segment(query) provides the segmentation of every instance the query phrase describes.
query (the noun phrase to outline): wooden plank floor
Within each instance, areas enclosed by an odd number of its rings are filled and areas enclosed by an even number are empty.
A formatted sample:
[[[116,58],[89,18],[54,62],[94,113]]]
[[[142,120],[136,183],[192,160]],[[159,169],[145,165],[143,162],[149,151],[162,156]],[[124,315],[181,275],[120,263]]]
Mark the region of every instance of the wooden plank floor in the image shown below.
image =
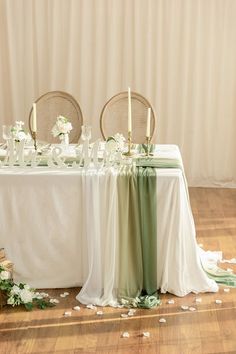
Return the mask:
[[[191,294],[183,298],[178,298],[170,294],[162,295],[162,304],[159,308],[151,310],[138,310],[134,317],[126,319],[120,317],[120,313],[126,313],[126,309],[103,308],[104,314],[98,317],[95,311],[83,307],[79,312],[72,311],[72,316],[66,318],[62,316],[65,311],[71,311],[72,307],[78,304],[74,297],[80,289],[60,289],[48,291],[51,296],[59,298],[60,302],[56,307],[44,310],[25,311],[21,308],[4,308],[0,314],[0,353],[115,353],[156,353],[166,354],[205,353],[236,353],[236,289],[230,289],[229,293],[224,292],[223,286],[217,294],[199,294],[203,302],[196,304],[196,295]],[[223,251],[224,258],[228,259],[236,257],[236,189],[222,189],[190,188],[191,201],[197,232],[198,243],[202,243],[204,249]],[[191,305],[198,309],[194,312],[185,312],[180,309],[181,305]],[[64,299],[60,299],[59,293],[69,290],[70,295]],[[121,333],[128,330],[130,338],[122,338]],[[150,331],[150,338],[141,337],[144,331]],[[232,267],[236,273],[236,266],[231,264],[224,264],[224,268]],[[167,299],[175,299],[175,304],[167,304]],[[215,299],[222,299],[222,304],[215,304]],[[164,317],[167,323],[159,323],[159,319]]]

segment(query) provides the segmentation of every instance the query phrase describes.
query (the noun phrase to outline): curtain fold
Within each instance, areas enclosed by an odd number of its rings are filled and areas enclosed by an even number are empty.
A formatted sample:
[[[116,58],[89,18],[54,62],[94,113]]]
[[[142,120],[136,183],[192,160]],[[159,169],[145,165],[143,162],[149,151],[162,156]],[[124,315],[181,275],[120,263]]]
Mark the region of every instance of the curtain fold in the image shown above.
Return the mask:
[[[156,143],[176,143],[181,149],[187,177],[190,185],[236,187],[236,166],[235,162],[236,142],[235,136],[236,128],[236,2],[232,0],[106,0],[0,0],[0,125],[12,123],[16,120],[23,120],[27,126],[28,117],[32,102],[45,92],[53,90],[63,90],[73,95],[81,105],[85,122],[93,125],[93,139],[100,137],[99,118],[103,106],[110,97],[128,87],[146,96],[153,105],[157,115]]]

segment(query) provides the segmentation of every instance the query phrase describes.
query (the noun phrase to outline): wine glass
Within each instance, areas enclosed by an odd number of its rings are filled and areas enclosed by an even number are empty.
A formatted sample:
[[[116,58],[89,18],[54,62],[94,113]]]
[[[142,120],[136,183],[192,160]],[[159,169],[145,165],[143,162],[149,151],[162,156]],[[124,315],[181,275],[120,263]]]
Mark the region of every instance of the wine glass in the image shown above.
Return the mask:
[[[88,143],[91,138],[91,130],[92,130],[91,126],[87,125],[82,125],[81,130],[82,128],[82,132],[81,137],[83,141],[86,141],[87,139]]]
[[[3,125],[2,128],[2,135],[3,139],[7,142],[8,140],[12,138],[12,126],[10,125]]]

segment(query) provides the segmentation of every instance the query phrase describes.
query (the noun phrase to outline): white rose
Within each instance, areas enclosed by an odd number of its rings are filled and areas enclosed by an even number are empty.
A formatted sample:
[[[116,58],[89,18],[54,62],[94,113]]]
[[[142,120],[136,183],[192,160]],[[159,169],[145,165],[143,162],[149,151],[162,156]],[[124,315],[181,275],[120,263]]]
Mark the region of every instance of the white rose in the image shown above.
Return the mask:
[[[18,295],[20,293],[21,289],[16,285],[14,285],[11,290],[11,295],[16,295],[14,294]]]
[[[11,278],[11,275],[9,271],[2,271],[0,274],[0,279],[3,280],[7,280]]]
[[[7,304],[12,305],[14,305],[15,301],[13,295],[11,298],[10,296],[7,300]]]
[[[117,143],[116,141],[112,139],[113,140],[109,140],[106,144],[106,151],[109,152],[115,152],[117,148]]]
[[[32,302],[33,298],[33,293],[30,291],[26,289],[22,289],[19,294],[20,297],[23,303],[26,303],[24,304]]]

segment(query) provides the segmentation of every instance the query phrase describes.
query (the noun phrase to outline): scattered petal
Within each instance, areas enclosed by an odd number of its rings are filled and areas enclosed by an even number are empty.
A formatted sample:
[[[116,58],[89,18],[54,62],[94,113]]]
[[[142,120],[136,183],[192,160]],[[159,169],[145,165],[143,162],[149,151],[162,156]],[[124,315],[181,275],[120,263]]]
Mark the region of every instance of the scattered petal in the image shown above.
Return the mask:
[[[59,295],[61,296],[59,297],[65,298],[66,296],[64,293]]]
[[[78,311],[80,311],[80,306],[77,306],[73,307],[73,310]]]
[[[175,303],[174,299],[171,299],[166,302],[169,304],[174,304]]]
[[[99,315],[103,315],[103,311],[97,311],[97,313],[95,314]]]
[[[230,293],[230,289],[228,288],[224,288],[224,292],[228,293],[229,291]]]
[[[123,338],[129,338],[130,336],[128,332],[123,332],[122,335]]]
[[[55,304],[60,302],[58,301],[60,300],[51,298],[49,301],[49,302]]]
[[[96,306],[92,304],[88,304],[86,307],[89,309],[94,310],[98,309],[97,308]]]
[[[222,304],[222,300],[217,299],[216,301],[215,299],[215,303],[218,304]]]
[[[67,296],[69,295],[69,292],[64,292],[64,295]]]
[[[201,303],[202,302],[202,298],[197,298],[195,299],[196,303]]]
[[[72,313],[70,311],[66,311],[65,313],[64,311],[64,316],[67,317],[71,316]]]
[[[189,307],[189,310],[193,312],[197,310],[196,309],[195,307]]]
[[[42,292],[40,293],[35,293],[38,295],[43,296],[41,297],[45,298],[49,297],[49,294],[47,293]]]
[[[134,316],[134,315],[136,311],[135,309],[130,309],[128,313],[128,316]]]
[[[150,337],[150,332],[144,332],[142,333],[143,337],[147,337],[146,338]]]
[[[189,309],[189,306],[182,305],[181,308],[181,309],[185,311]]]
[[[159,321],[161,323],[166,323],[166,319],[164,318],[160,318]]]
[[[121,314],[120,317],[125,318],[129,317],[128,316],[128,314]]]

